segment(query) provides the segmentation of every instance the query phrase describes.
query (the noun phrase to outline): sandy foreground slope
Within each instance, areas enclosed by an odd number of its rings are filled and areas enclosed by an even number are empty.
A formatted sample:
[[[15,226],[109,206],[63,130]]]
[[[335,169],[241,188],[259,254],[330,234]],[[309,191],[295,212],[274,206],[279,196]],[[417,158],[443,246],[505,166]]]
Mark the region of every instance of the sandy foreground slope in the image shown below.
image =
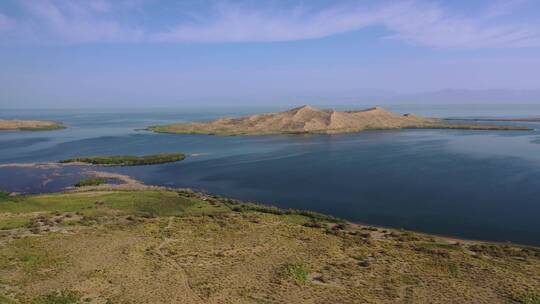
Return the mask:
[[[527,127],[480,124],[473,124],[453,123],[439,119],[422,117],[410,114],[403,115],[387,111],[378,107],[355,111],[346,111],[324,110],[309,106],[304,106],[283,112],[260,114],[235,118],[223,118],[207,122],[191,123],[181,123],[162,126],[148,127],[152,131],[168,133],[185,133],[231,135],[239,135],[313,133],[321,133],[328,134],[358,132],[367,130],[384,129],[422,128],[445,129],[505,130],[528,130]]]
[[[378,228],[344,222],[331,217],[310,212],[278,209],[184,190],[123,190],[103,189],[53,194],[11,197],[4,194],[0,199],[0,303],[491,303],[537,303],[540,299],[540,248],[457,240],[399,230]]]

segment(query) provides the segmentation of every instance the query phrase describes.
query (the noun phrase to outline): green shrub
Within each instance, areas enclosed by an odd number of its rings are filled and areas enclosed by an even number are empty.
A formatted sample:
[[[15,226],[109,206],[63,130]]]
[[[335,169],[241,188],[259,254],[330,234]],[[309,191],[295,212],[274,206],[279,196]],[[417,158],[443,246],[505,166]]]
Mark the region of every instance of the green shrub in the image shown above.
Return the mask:
[[[481,254],[497,257],[519,257],[523,258],[532,257],[540,257],[540,249],[532,247],[513,246],[507,244],[503,245],[495,244],[475,244],[470,246],[469,245],[469,250]]]
[[[79,182],[74,185],[75,187],[94,186],[95,186],[108,183],[106,182],[108,181],[104,178],[87,178],[89,179],[84,179],[79,181]]]
[[[307,217],[315,221],[331,222],[340,223],[344,223],[345,221],[339,218],[333,216],[306,210],[290,209],[284,209],[272,206],[269,206],[251,203],[243,203],[243,204],[236,206],[230,208],[236,212],[254,211],[257,212],[273,214],[278,215],[299,215]]]
[[[3,200],[8,199],[10,194],[9,192],[1,191],[0,189],[0,201]]]
[[[40,304],[71,304],[76,303],[80,301],[80,297],[79,293],[72,291],[64,291],[60,292],[54,292],[52,293],[39,298],[35,303]]]
[[[294,279],[297,283],[301,283],[303,284],[307,282],[308,276],[308,272],[306,268],[303,264],[295,263],[293,264],[289,264],[285,265],[285,273],[290,277]]]
[[[13,300],[1,294],[0,295],[0,303],[5,304],[14,304],[17,303]]]
[[[323,226],[323,224],[319,222],[314,221],[312,222],[308,222],[303,224],[303,226],[313,228],[322,228]]]
[[[521,304],[540,304],[540,295],[536,294],[527,294],[522,296],[521,296],[519,300]]]

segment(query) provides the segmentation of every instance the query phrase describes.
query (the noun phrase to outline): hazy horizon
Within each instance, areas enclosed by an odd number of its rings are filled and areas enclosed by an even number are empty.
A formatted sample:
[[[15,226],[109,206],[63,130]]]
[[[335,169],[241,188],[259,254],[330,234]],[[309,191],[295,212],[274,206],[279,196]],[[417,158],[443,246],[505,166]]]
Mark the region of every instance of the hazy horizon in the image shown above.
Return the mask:
[[[156,1],[151,0],[121,1],[5,0],[0,6],[0,108],[169,107],[337,104],[465,103],[494,104],[540,103],[540,86],[537,81],[540,69],[540,3],[532,0],[488,1],[438,1],[434,0],[386,1],[273,1],[261,3],[256,1]]]

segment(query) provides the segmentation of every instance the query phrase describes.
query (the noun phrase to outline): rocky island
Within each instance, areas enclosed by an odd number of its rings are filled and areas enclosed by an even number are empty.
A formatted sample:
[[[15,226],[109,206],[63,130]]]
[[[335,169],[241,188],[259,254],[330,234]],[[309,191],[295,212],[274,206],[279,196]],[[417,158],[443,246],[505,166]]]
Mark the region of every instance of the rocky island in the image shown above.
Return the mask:
[[[65,127],[63,123],[52,121],[28,120],[10,120],[0,119],[0,131],[12,130],[29,131],[40,131],[51,130],[64,129]]]
[[[412,114],[400,114],[387,111],[380,107],[351,111],[341,111],[321,109],[310,106],[303,106],[283,112],[260,114],[235,118],[224,118],[206,122],[181,123],[159,126],[150,126],[148,130],[165,133],[204,134],[227,135],[253,135],[276,134],[303,134],[307,133],[320,134],[331,134],[359,132],[369,130],[400,129],[460,129],[483,130],[532,130],[523,126],[508,126],[488,124],[481,124],[455,123],[441,119],[420,117]]]

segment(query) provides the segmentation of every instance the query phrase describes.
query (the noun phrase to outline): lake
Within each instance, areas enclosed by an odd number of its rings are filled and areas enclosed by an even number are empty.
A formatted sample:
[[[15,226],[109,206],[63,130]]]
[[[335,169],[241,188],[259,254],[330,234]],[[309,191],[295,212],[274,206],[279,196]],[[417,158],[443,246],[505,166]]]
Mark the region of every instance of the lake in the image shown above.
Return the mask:
[[[0,132],[0,164],[54,161],[77,156],[117,154],[148,154],[166,152],[183,152],[196,155],[181,162],[152,166],[109,168],[103,170],[131,175],[148,184],[191,188],[221,195],[285,207],[313,210],[331,214],[357,222],[467,238],[540,245],[540,123],[518,123],[534,127],[535,131],[405,130],[375,131],[342,135],[250,136],[221,137],[217,136],[160,134],[137,130],[149,125],[185,121],[192,121],[282,109],[231,108],[227,109],[134,109],[127,112],[118,110],[0,110],[0,118],[47,119],[65,121],[69,129],[46,132]],[[68,167],[58,169],[0,168],[0,189],[30,193],[57,191],[74,184],[88,168]],[[389,110],[439,117],[515,117],[540,116],[540,105],[491,106],[473,105],[436,106],[424,105],[385,106]]]

